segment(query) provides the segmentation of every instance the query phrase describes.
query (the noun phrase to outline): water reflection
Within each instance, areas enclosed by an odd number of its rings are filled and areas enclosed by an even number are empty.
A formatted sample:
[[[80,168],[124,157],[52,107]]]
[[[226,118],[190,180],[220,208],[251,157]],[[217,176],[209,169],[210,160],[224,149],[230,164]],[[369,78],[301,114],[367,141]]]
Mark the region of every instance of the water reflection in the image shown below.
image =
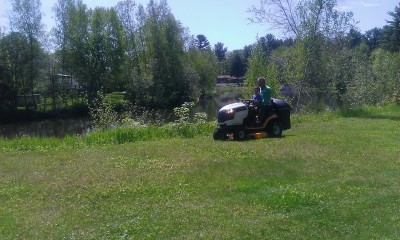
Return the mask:
[[[90,127],[89,124],[89,119],[86,117],[80,117],[82,118],[60,119],[54,119],[41,121],[31,122],[24,122],[8,124],[4,124],[0,125],[0,135],[7,138],[11,138],[24,136],[41,137],[55,137],[62,138],[68,135],[81,135],[87,133]]]
[[[235,88],[233,88],[229,90],[218,94],[212,97],[201,99],[196,105],[193,109],[193,112],[205,112],[208,116],[208,120],[211,121],[216,120],[218,112],[219,109],[226,105],[231,103],[238,102],[242,97],[242,96],[239,90]]]
[[[82,118],[60,119],[55,119],[33,122],[26,122],[7,124],[0,124],[0,136],[11,138],[23,136],[44,137],[55,137],[62,138],[68,135],[82,135],[90,131],[90,123],[88,117],[80,117]],[[214,121],[217,116],[218,110],[225,105],[239,101],[242,96],[240,92],[236,87],[228,88],[224,87],[222,91],[221,88],[217,88],[218,94],[212,97],[208,97],[200,100],[193,109],[193,113],[200,112],[205,112],[208,116],[208,121]],[[164,119],[169,119],[167,115]],[[164,113],[165,116],[168,113]]]

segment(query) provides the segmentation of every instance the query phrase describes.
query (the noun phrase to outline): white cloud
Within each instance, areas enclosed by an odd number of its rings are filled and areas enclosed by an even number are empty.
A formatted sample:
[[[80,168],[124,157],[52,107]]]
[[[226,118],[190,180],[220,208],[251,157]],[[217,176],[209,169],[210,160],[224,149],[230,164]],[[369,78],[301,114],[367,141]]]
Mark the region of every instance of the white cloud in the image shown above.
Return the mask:
[[[349,5],[339,5],[335,7],[335,11],[336,10],[343,12],[351,11],[352,9],[353,8]]]
[[[359,4],[359,6],[364,7],[378,7],[383,5],[382,2],[383,1],[376,1],[373,0],[369,1],[361,1]]]
[[[348,11],[354,12],[362,10],[360,9],[365,9],[365,10],[369,9],[382,7],[389,4],[389,2],[394,1],[392,0],[386,0],[388,1],[382,0],[365,0],[361,1],[351,0],[341,0],[343,1],[338,1],[338,3],[335,9],[342,12],[350,12]]]
[[[347,0],[343,0],[343,1],[338,3],[337,9],[341,11],[350,11],[357,8],[362,7],[368,8],[377,7],[383,6],[385,1],[377,0],[365,0],[361,1]]]

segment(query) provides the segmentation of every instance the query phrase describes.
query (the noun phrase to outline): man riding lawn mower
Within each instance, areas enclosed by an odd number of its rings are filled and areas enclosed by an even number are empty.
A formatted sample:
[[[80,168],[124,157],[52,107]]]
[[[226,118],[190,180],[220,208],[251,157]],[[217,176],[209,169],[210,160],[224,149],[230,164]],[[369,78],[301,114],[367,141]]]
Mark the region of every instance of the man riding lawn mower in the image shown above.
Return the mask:
[[[277,99],[271,99],[271,106],[269,110],[266,114],[266,118],[260,122],[257,121],[258,117],[256,107],[251,100],[243,100],[240,102],[227,105],[221,108],[218,113],[218,126],[214,131],[213,136],[214,140],[226,140],[231,136],[236,140],[244,140],[248,138],[277,137],[281,137],[283,130],[291,129],[290,118],[290,114],[291,106],[284,101]]]
[[[264,77],[259,77],[257,80],[258,87],[256,87],[252,100],[244,100],[240,103],[229,104],[220,109],[218,115],[218,125],[219,127],[214,130],[213,138],[216,140],[223,140],[231,136],[236,140],[243,140],[246,138],[277,137],[281,136],[283,130],[290,129],[290,111],[291,107],[285,102],[281,100],[271,98],[272,92],[271,88],[266,85],[266,81]]]

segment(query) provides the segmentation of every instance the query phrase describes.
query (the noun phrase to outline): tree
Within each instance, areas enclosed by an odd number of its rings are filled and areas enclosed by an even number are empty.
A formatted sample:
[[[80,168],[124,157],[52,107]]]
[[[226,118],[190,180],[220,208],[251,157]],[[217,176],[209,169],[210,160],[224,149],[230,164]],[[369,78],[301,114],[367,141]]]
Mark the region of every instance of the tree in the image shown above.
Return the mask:
[[[252,48],[252,46],[250,45],[246,46],[243,49],[243,55],[245,62],[246,67],[248,62],[248,61],[251,56]]]
[[[284,34],[293,35],[297,38],[302,38],[309,36],[322,34],[326,36],[333,36],[346,30],[352,25],[349,24],[353,14],[350,12],[340,12],[334,8],[338,2],[335,0],[305,0],[301,1],[287,0],[260,0],[260,6],[252,6],[248,11],[253,14],[253,17],[249,20],[254,23],[266,23],[273,27],[270,28],[281,30]]]
[[[186,85],[193,91],[193,97],[196,98],[200,95],[205,95],[203,94],[209,93],[213,90],[215,82],[215,77],[218,73],[218,62],[217,58],[214,53],[210,50],[207,51],[201,50],[196,47],[192,47],[186,52],[185,57],[186,61],[185,62],[186,69],[185,74],[186,75],[185,80],[190,84]]]
[[[281,40],[277,40],[273,34],[268,34],[264,37],[260,37],[262,38],[258,39],[259,44],[261,44],[261,46],[266,54],[269,55],[273,50],[278,48],[283,43]]]
[[[227,49],[228,48],[224,47],[224,44],[220,42],[218,42],[218,43],[214,45],[214,52],[217,57],[218,61],[220,62],[226,59],[226,55]]]
[[[375,94],[374,103],[389,102],[393,96],[397,93],[400,86],[400,71],[399,73],[400,65],[400,52],[392,52],[386,51],[382,49],[376,49],[372,54],[372,70],[375,76],[376,86],[377,90]]]
[[[97,8],[93,10],[88,10],[86,5],[79,1],[69,7],[67,21],[69,22],[68,27],[68,50],[73,64],[72,68],[79,78],[80,83],[86,92],[89,105],[92,103],[100,91],[106,91],[119,90],[123,87],[120,78],[122,70],[123,57],[125,51],[123,39],[123,28],[115,9]]]
[[[69,32],[70,28],[68,27],[70,23],[71,24],[69,16],[69,12],[74,4],[74,0],[58,0],[57,4],[54,6],[53,11],[55,12],[56,26],[53,30],[54,37],[57,45],[60,52],[60,64],[61,74],[65,74],[68,67],[67,56],[67,52],[69,45],[70,36],[68,36],[72,33]]]
[[[109,89],[109,91],[118,90],[123,90],[124,83],[121,79],[122,66],[125,48],[125,45],[123,39],[123,27],[116,12],[115,8],[110,8],[106,13],[106,20],[104,37],[106,38],[106,50],[105,54],[106,58],[106,69],[108,77],[105,87]]]
[[[144,39],[145,33],[144,28],[147,16],[143,5],[136,5],[133,0],[125,0],[118,3],[117,8],[118,15],[122,25],[123,26],[125,50],[124,57],[124,61],[121,68],[123,68],[121,77],[126,81],[122,82],[127,90],[127,95],[129,99],[137,104],[144,104],[146,101],[146,96],[149,92],[149,88],[152,84],[151,73],[147,63],[147,52],[145,38]]]
[[[34,83],[38,76],[39,71],[38,66],[40,66],[39,62],[40,58],[40,53],[36,50],[40,48],[40,39],[43,33],[43,26],[41,22],[42,17],[42,13],[40,11],[40,7],[41,5],[40,0],[10,0],[12,7],[12,14],[11,12],[10,22],[12,29],[15,29],[24,35],[27,39],[29,46],[29,71],[28,80],[29,90],[31,94],[32,98],[33,106],[36,110],[37,104],[34,97]]]
[[[120,21],[122,25],[124,41],[125,46],[125,50],[122,75],[127,80],[125,84],[130,85],[134,84],[138,78],[141,78],[143,71],[140,64],[139,55],[140,53],[138,47],[137,35],[136,15],[137,7],[135,3],[131,0],[126,0],[118,3],[116,8],[118,15]]]
[[[147,16],[144,27],[147,55],[151,62],[149,63],[151,75],[154,83],[151,87],[152,101],[158,105],[171,105],[176,106],[189,97],[188,89],[182,82],[184,73],[183,70],[184,42],[183,33],[184,31],[179,22],[175,20],[174,16],[172,15],[168,6],[166,0],[161,0],[158,4],[151,0],[147,6]]]
[[[243,55],[242,54],[240,50],[237,50],[233,51],[231,60],[230,75],[233,76],[238,77],[242,77],[245,75],[246,71],[246,66],[244,63]]]
[[[243,95],[247,96],[251,95],[255,86],[257,86],[257,78],[261,76],[265,77],[267,80],[267,84],[271,87],[273,92],[273,96],[276,96],[277,91],[279,87],[279,85],[277,69],[273,62],[269,61],[269,59],[262,46],[258,41],[253,47],[251,51],[251,55],[248,61],[248,68],[245,77],[244,85],[243,90]]]
[[[344,34],[352,27],[352,12],[340,12],[335,9],[336,4],[336,0],[309,0],[301,1],[296,4],[294,0],[261,0],[259,8],[254,6],[249,10],[253,15],[252,22],[267,23],[287,34],[296,36],[296,44],[302,53],[296,56],[303,58],[300,62],[304,63],[301,69],[296,68],[304,73],[295,75],[303,77],[292,84],[300,85],[297,100],[300,101],[302,95],[311,96],[310,102],[320,109],[320,104],[324,98],[329,98],[331,83],[326,80],[330,70],[326,67],[331,52],[340,50],[340,44],[333,46],[331,39],[343,39]]]
[[[201,34],[196,36],[196,44],[197,48],[202,49],[208,49],[210,48],[210,44],[206,37],[203,35]]]
[[[388,13],[392,18],[393,19],[387,21],[388,25],[384,27],[383,32],[382,40],[383,44],[383,47],[388,50],[393,52],[397,52],[400,51],[400,4],[399,2],[399,6],[396,6],[394,11],[392,12],[388,12]]]
[[[373,29],[366,31],[367,32],[363,35],[365,36],[364,40],[367,45],[368,45],[369,49],[371,52],[376,49],[380,46],[380,42],[382,33],[382,29],[380,28],[373,28]]]
[[[90,30],[88,34],[88,48],[87,65],[89,65],[90,73],[89,80],[90,78],[88,89],[89,99],[92,100],[99,90],[110,91],[114,90],[118,88],[118,82],[123,55],[124,52],[122,40],[122,26],[118,19],[117,14],[114,8],[109,9],[101,8],[95,8],[91,13],[88,29]]]
[[[68,21],[69,23],[67,31],[70,33],[67,40],[69,44],[67,52],[71,61],[71,70],[76,76],[78,81],[84,90],[89,104],[91,104],[95,97],[96,90],[93,90],[93,86],[95,83],[92,77],[94,70],[91,64],[91,51],[89,35],[89,17],[90,13],[86,5],[81,2],[83,1],[78,1],[72,6],[71,6],[68,12]]]
[[[12,32],[0,39],[0,62],[2,66],[3,70],[2,78],[0,82],[3,86],[7,86],[14,95],[14,99],[18,92],[25,92],[29,91],[28,81],[27,80],[29,76],[29,56],[30,46],[26,36],[18,32]]]
[[[346,37],[347,42],[347,46],[350,48],[353,48],[357,46],[362,43],[363,35],[357,30],[353,28],[352,27]]]

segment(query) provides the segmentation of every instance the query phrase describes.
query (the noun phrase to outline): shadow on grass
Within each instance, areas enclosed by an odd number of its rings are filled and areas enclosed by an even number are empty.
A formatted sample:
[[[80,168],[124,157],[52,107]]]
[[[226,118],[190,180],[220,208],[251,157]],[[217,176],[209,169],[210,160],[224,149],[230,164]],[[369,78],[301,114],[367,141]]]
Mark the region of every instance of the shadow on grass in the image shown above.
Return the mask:
[[[289,134],[285,134],[279,137],[270,137],[254,138],[255,137],[251,138],[247,138],[241,141],[256,141],[262,139],[268,139],[272,141],[272,140],[277,139],[283,139],[288,137],[292,137],[296,135]],[[241,142],[238,140],[233,140],[233,139],[230,141],[234,141]]]

